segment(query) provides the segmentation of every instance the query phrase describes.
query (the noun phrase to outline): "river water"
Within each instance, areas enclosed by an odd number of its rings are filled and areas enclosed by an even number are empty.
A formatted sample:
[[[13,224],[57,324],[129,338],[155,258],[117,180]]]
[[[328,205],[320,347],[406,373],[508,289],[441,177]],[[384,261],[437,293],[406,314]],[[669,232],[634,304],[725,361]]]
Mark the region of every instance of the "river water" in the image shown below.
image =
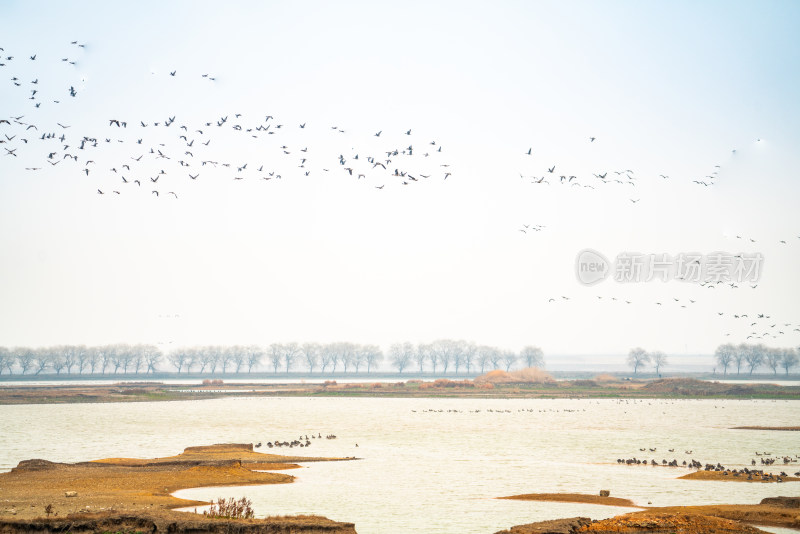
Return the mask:
[[[631,498],[636,504],[670,505],[726,503],[756,503],[766,496],[797,495],[800,483],[768,484],[677,480],[688,469],[618,465],[617,458],[696,460],[733,467],[749,466],[756,452],[798,458],[800,445],[797,432],[734,430],[729,427],[749,425],[776,426],[796,425],[800,415],[800,401],[718,400],[282,398],[228,398],[211,400],[139,403],[0,406],[0,470],[7,470],[23,459],[42,458],[57,461],[77,461],[116,456],[144,458],[177,454],[188,446],[220,443],[281,441],[322,434],[307,448],[260,449],[296,455],[358,457],[357,461],[312,463],[288,472],[297,478],[292,485],[182,489],[177,496],[204,500],[246,496],[252,500],[257,515],[316,514],[354,523],[359,534],[438,532],[488,534],[521,523],[579,515],[600,519],[626,512],[630,509],[588,505],[498,500],[499,496],[538,492],[574,492],[595,494],[607,488],[613,496]],[[769,471],[800,472],[800,463],[776,463]]]

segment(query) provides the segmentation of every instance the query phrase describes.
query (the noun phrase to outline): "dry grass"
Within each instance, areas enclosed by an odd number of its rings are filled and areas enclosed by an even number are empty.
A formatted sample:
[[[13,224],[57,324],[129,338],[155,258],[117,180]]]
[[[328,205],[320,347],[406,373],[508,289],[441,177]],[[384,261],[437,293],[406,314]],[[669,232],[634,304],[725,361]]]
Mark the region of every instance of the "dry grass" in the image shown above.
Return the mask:
[[[552,375],[537,367],[532,367],[508,372],[497,369],[479,376],[474,379],[475,384],[491,383],[494,384],[555,384],[556,382]]]

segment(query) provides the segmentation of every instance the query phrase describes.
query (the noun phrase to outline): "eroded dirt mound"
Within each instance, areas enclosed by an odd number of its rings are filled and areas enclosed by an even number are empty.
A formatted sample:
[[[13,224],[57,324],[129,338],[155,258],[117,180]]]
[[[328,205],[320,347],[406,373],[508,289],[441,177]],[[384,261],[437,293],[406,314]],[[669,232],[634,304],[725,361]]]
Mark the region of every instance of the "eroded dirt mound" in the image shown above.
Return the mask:
[[[257,533],[270,534],[323,534],[356,534],[353,523],[336,522],[323,517],[313,516],[299,516],[279,518],[242,520],[212,519],[174,512],[173,513],[145,515],[116,514],[73,516],[61,519],[13,520],[0,520],[0,534],[19,534],[33,532],[38,532],[43,534],[68,532],[74,534],[126,533],[215,534],[230,533],[253,534]]]
[[[782,507],[789,508],[800,508],[800,497],[786,497],[781,496],[777,497],[771,497],[762,499],[760,503],[762,505]]]
[[[495,534],[574,534],[581,528],[591,524],[591,519],[583,517],[570,518],[546,521],[522,525],[511,527],[511,529],[498,532]]]
[[[661,513],[633,513],[593,522],[579,529],[577,533],[607,534],[616,533],[683,534],[755,534],[764,532],[756,528],[733,520],[714,517],[685,514]]]

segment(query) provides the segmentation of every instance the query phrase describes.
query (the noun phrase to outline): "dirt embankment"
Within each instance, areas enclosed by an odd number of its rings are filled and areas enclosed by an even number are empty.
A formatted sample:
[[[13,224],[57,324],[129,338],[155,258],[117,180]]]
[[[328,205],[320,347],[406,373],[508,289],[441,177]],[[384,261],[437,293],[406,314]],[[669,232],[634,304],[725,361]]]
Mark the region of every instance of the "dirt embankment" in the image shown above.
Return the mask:
[[[730,429],[733,430],[776,430],[781,431],[796,432],[800,431],[800,426],[736,426]]]
[[[596,521],[581,517],[527,524],[515,526],[495,534],[758,534],[764,532],[756,528],[738,522],[712,517],[702,517],[678,514],[652,514],[645,516],[634,514],[628,514],[604,520]]]
[[[638,507],[629,499],[607,496],[572,493],[536,493],[532,494],[526,494],[504,497],[500,497],[500,499],[535,501],[558,502],[598,504],[610,506],[629,507]]]
[[[210,519],[177,512],[145,514],[87,514],[64,518],[25,520],[12,520],[0,517],[0,534],[26,534],[32,532],[51,534],[68,532],[72,534],[147,534],[227,534],[231,533],[250,534],[357,534],[353,523],[336,522],[323,517],[313,516],[302,516],[247,520]]]
[[[643,507],[642,511],[634,512],[599,521],[592,521],[586,518],[577,518],[520,525],[496,534],[535,534],[624,533],[630,534],[647,533],[653,534],[682,533],[690,534],[735,533],[752,534],[760,531],[752,525],[761,525],[800,529],[800,497],[776,497],[764,499],[757,505],[715,505],[699,506]],[[525,500],[542,500],[566,502],[589,502],[599,504],[607,504],[603,499],[595,500],[593,495],[582,495],[587,500],[575,501],[574,494],[539,494],[547,497]]]
[[[10,472],[0,474],[0,532],[24,532],[24,520],[35,520],[37,525],[60,524],[59,529],[67,526],[74,532],[92,528],[89,524],[125,517],[124,523],[136,518],[156,524],[158,533],[164,524],[177,522],[177,532],[198,516],[171,511],[177,507],[201,506],[209,503],[175,498],[171,493],[183,488],[217,486],[234,486],[287,483],[294,479],[288,474],[259,471],[264,470],[280,470],[299,467],[295,462],[342,460],[338,458],[308,458],[255,453],[251,444],[228,444],[203,447],[190,447],[177,456],[152,459],[113,458],[72,464],[51,462],[38,459],[22,461]],[[250,532],[314,532],[297,525],[288,530],[246,530]],[[342,525],[325,519],[319,525]],[[69,521],[84,521],[71,527]],[[194,532],[215,532],[215,530],[197,530]],[[291,521],[280,517],[279,521]]]

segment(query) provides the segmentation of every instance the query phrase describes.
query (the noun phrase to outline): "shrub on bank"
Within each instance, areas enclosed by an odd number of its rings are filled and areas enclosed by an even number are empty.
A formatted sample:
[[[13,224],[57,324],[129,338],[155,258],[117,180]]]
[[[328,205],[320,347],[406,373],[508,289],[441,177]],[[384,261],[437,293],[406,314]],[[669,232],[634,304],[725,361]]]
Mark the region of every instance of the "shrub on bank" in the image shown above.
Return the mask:
[[[219,497],[216,504],[212,504],[210,508],[202,513],[204,516],[214,518],[239,519],[248,519],[254,517],[254,512],[251,506],[253,502],[243,496],[239,501],[232,498],[226,499]]]

